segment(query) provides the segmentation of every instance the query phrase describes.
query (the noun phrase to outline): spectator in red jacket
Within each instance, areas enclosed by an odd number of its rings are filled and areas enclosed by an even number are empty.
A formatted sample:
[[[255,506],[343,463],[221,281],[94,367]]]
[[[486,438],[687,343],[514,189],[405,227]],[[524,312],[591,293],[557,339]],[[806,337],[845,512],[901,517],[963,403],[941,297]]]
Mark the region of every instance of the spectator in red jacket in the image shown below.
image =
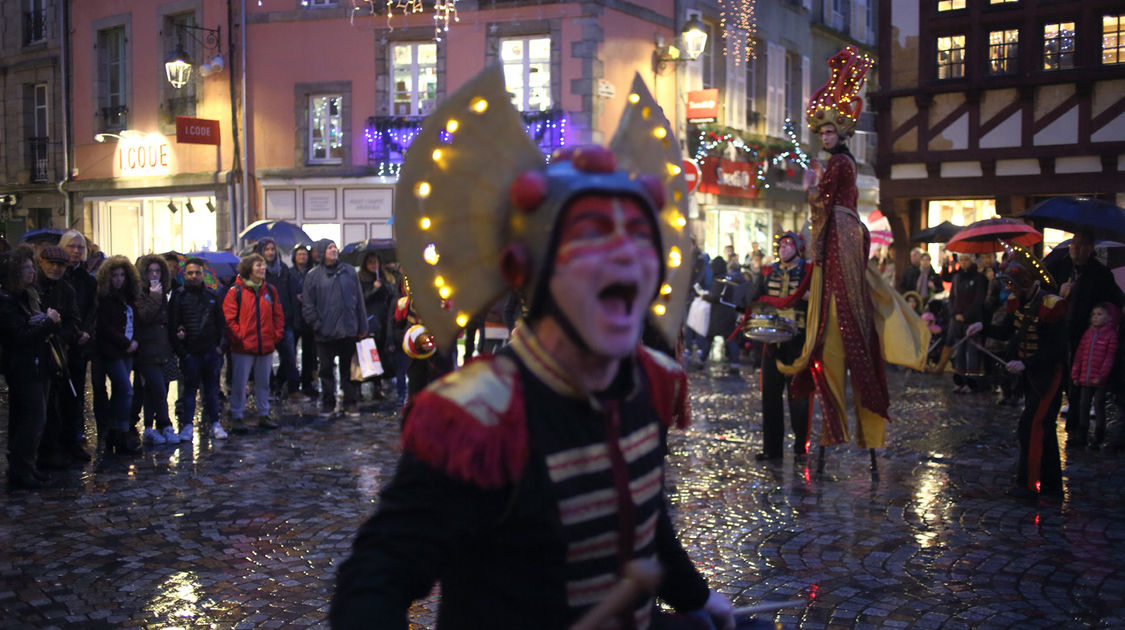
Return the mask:
[[[1090,325],[1082,337],[1073,359],[1071,378],[1073,384],[1081,387],[1076,448],[1084,448],[1087,442],[1091,402],[1094,406],[1097,423],[1092,448],[1099,448],[1104,437],[1106,421],[1106,411],[1105,398],[1108,379],[1113,366],[1118,343],[1118,310],[1112,303],[1103,302],[1093,308],[1090,317]]]
[[[254,394],[259,418],[258,426],[268,429],[276,429],[277,425],[269,419],[269,391],[272,356],[276,345],[284,335],[284,313],[275,288],[266,282],[266,263],[261,255],[251,254],[240,261],[235,285],[227,292],[223,307],[232,358],[232,379],[229,406],[232,432],[245,434],[246,430],[242,420],[245,409],[247,381],[252,370],[254,375]]]

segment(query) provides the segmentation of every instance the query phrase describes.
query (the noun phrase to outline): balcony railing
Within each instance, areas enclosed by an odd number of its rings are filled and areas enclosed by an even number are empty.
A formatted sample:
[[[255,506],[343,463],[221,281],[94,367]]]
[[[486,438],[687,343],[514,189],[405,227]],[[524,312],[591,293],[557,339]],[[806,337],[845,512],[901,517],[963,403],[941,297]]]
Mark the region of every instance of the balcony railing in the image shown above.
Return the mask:
[[[403,156],[415,138],[421,131],[423,117],[383,116],[372,116],[367,119],[365,134],[367,145],[368,165],[379,167],[381,174],[395,175],[403,160]],[[556,149],[565,146],[567,117],[564,111],[557,110],[521,112],[526,132],[543,153],[548,155]]]
[[[23,45],[26,46],[36,43],[42,42],[46,40],[46,10],[26,12],[23,15]]]
[[[100,127],[101,131],[118,131],[127,128],[128,124],[128,115],[129,111],[127,106],[119,106],[103,107],[99,109]]]
[[[33,183],[43,183],[51,181],[49,163],[49,155],[50,143],[48,138],[44,137],[27,137],[28,169],[30,173],[30,178]]]

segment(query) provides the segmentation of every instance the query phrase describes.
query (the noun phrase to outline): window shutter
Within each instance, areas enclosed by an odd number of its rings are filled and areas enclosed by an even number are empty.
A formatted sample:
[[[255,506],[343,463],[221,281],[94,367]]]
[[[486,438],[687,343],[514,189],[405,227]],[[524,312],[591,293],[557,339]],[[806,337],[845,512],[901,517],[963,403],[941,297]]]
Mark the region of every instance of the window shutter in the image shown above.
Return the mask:
[[[866,7],[868,0],[852,0],[851,32],[852,37],[861,42],[867,42],[866,15],[867,14]]]
[[[725,120],[727,125],[735,128],[746,129],[746,65],[750,61],[744,60],[737,64],[735,55],[727,54],[726,59],[726,115]],[[732,33],[739,42],[744,41],[745,33],[734,29]]]
[[[773,42],[769,42],[767,48],[767,78],[766,127],[764,131],[766,136],[778,137],[782,135],[782,131],[785,97],[785,48]]]

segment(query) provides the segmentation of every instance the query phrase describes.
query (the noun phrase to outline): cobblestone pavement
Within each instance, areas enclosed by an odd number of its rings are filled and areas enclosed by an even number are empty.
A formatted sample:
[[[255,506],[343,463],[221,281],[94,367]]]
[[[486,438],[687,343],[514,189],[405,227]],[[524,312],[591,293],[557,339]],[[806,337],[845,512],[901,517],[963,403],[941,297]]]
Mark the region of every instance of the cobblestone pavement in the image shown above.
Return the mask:
[[[686,547],[715,585],[741,606],[767,600],[803,599],[808,605],[769,617],[789,628],[1125,628],[1125,459],[1116,449],[1065,456],[1066,495],[1059,501],[1028,502],[1003,495],[1013,476],[1016,410],[994,405],[986,394],[956,395],[937,377],[893,371],[890,376],[894,416],[889,447],[878,452],[879,475],[870,473],[867,453],[846,447],[829,447],[823,472],[817,473],[817,459],[761,464],[752,459],[760,444],[756,373],[733,378],[717,369],[692,375],[693,428],[673,436],[670,466],[671,498]],[[388,406],[369,402],[360,418],[320,418],[311,405],[289,405],[279,416],[281,430],[149,450],[136,459],[98,458],[83,468],[56,474],[48,491],[0,493],[0,626],[7,628],[222,628],[323,626],[337,563],[347,554],[355,529],[371,512],[377,492],[394,469],[399,424]],[[437,594],[413,608],[413,628],[431,627]]]

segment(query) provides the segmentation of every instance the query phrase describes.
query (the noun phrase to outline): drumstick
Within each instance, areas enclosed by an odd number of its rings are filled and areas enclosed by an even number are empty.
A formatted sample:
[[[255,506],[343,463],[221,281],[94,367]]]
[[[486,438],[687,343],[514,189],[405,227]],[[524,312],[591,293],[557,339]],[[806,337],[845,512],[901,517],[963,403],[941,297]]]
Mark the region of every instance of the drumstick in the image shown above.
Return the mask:
[[[974,341],[973,344],[976,348],[990,357],[1002,364],[1007,364],[1008,362],[985,348],[980,344]]]
[[[790,600],[786,601],[765,602],[755,605],[733,609],[733,615],[737,617],[784,609],[788,608],[803,607],[808,603],[803,600]]]
[[[573,625],[570,630],[594,630],[611,617],[623,611],[642,595],[655,592],[662,576],[662,571],[658,563],[651,559],[635,559],[625,565],[623,578],[609,591],[607,596]]]

